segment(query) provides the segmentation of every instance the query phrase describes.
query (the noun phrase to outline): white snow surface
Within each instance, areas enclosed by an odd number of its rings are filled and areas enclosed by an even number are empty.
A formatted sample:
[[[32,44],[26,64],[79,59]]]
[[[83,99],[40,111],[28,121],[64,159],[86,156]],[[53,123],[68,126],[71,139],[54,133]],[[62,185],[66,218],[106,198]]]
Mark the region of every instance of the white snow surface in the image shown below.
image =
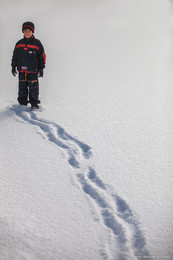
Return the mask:
[[[103,260],[166,259],[173,259],[173,106],[173,0],[54,0],[44,1],[0,0],[0,31],[1,35],[0,46],[0,80],[0,219],[0,260]],[[21,24],[28,20],[35,23],[35,36],[43,43],[47,56],[47,61],[44,78],[40,80],[40,88],[41,110],[31,111],[30,107],[19,106],[17,102],[18,80],[11,75],[11,59],[14,45],[22,37]]]

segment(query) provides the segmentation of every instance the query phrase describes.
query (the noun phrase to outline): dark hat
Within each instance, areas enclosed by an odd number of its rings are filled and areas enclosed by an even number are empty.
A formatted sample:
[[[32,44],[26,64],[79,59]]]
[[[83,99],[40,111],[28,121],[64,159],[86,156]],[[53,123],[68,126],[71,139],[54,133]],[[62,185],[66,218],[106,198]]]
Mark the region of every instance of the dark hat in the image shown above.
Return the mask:
[[[34,24],[31,22],[25,22],[24,24],[23,22],[22,29],[22,33],[23,31],[23,30],[27,28],[31,29],[34,34],[35,27],[34,29]]]

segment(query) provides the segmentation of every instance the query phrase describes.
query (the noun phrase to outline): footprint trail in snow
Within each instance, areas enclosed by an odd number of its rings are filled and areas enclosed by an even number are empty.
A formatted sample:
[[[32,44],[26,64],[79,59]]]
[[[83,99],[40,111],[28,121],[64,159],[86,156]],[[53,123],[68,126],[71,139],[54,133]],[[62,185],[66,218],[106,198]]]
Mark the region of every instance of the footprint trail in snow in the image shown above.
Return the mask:
[[[130,260],[139,259],[144,256],[149,256],[144,236],[140,228],[140,224],[127,202],[115,193],[112,188],[101,180],[93,167],[89,164],[89,160],[92,156],[91,147],[88,145],[67,133],[64,128],[57,124],[48,120],[42,119],[38,117],[38,112],[30,111],[30,108],[15,105],[9,108],[16,114],[19,121],[25,122],[34,125],[39,128],[39,131],[45,139],[58,147],[58,148],[63,150],[66,155],[67,161],[74,170],[76,174],[74,175],[78,183],[80,184],[83,194],[87,195],[93,203],[94,208],[99,214],[99,220],[103,227],[110,230],[113,242],[116,246],[108,254],[105,252],[102,253],[104,259]],[[109,240],[107,246],[109,249]],[[116,251],[118,247],[119,252]]]

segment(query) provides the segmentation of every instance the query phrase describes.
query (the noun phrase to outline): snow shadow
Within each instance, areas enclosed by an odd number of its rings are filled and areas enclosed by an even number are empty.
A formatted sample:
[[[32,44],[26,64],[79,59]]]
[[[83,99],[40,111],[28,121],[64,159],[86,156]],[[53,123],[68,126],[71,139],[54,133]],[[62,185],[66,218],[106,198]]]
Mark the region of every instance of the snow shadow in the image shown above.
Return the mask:
[[[80,148],[82,152],[84,157],[87,159],[89,159],[92,154],[91,151],[91,147],[84,143],[78,140],[77,138],[73,137],[65,131],[65,129],[59,125],[53,122],[47,120],[41,119],[37,117],[36,113],[31,112],[31,118],[40,124],[42,123],[50,126],[54,127],[56,131],[56,137],[58,136],[60,138],[65,141],[70,141],[76,144]]]
[[[93,167],[89,167],[89,169],[88,178],[98,186],[103,189],[106,190],[106,187],[102,180],[97,176],[95,171]]]
[[[133,227],[134,234],[132,244],[133,242],[133,246],[137,255],[149,256],[149,252],[146,248],[146,240],[139,226],[140,225],[138,221],[135,217],[132,211],[129,206],[124,199],[120,198],[118,195],[114,195],[112,196],[115,201],[117,208],[118,212],[118,216],[124,220]]]
[[[84,174],[80,173],[82,174],[77,174],[77,177],[79,181],[81,184],[83,191],[93,199],[101,210],[100,211],[100,215],[101,213],[102,220],[106,227],[110,229],[114,234],[118,240],[121,246],[125,246],[126,240],[122,225],[116,220],[116,215],[111,212],[112,208],[111,210],[109,203],[104,198],[99,191],[94,188],[88,181]]]
[[[140,227],[140,225],[127,202],[115,193],[112,193],[110,187],[103,182],[98,176],[95,170],[92,166],[82,166],[83,161],[80,159],[89,159],[92,155],[90,146],[67,133],[63,127],[51,121],[39,118],[37,111],[31,111],[28,107],[13,105],[9,110],[14,112],[20,122],[25,122],[37,126],[41,130],[42,136],[52,143],[65,151],[67,156],[67,163],[81,173],[76,173],[77,180],[80,185],[83,192],[93,200],[96,210],[98,210],[100,215],[100,219],[103,225],[112,232],[115,240],[118,244],[121,253],[119,259],[126,260],[132,259],[130,255],[133,255],[133,259],[139,259],[135,256],[150,256],[146,246],[146,241]]]
[[[100,214],[103,222],[105,226],[111,230],[115,236],[116,240],[119,244],[119,246],[128,256],[129,250],[130,247],[134,254],[135,259],[139,258],[136,256],[150,256],[149,252],[147,249],[145,237],[140,229],[140,225],[133,212],[127,202],[119,196],[110,192],[108,188],[98,176],[96,172],[93,167],[88,167],[88,173],[85,175],[81,173],[77,175],[79,181],[82,187],[83,191],[93,199],[98,206],[100,210]],[[127,229],[130,231],[130,237],[126,235]],[[125,259],[132,259],[127,257],[127,258],[123,255],[122,257]]]
[[[89,159],[92,155],[91,151],[91,147],[75,138],[66,132],[64,128],[53,122],[46,120],[38,118],[37,113],[38,112],[31,111],[29,107],[21,106],[15,106],[15,105],[10,108],[17,116],[18,117],[26,122],[39,127],[44,134],[50,142],[54,143],[56,145],[60,148],[66,150],[66,151],[68,155],[68,163],[74,168],[79,168],[79,159],[76,158],[79,153],[80,155],[80,150],[82,155],[85,159]]]

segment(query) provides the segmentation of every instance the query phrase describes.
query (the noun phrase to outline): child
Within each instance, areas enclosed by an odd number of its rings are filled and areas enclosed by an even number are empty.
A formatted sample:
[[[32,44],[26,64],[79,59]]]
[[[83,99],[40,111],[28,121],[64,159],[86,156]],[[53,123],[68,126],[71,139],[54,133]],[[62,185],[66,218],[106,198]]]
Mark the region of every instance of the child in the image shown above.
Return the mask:
[[[38,98],[39,92],[39,86],[38,77],[43,77],[43,69],[45,68],[46,56],[42,43],[37,39],[35,38],[34,33],[34,24],[31,22],[25,22],[22,27],[22,31],[24,35],[24,38],[18,41],[15,46],[12,59],[12,73],[15,77],[18,69],[19,75],[19,84],[18,101],[20,105],[27,105],[27,103],[30,103],[32,108],[39,108],[38,104],[41,102]],[[29,102],[28,99],[28,91],[29,93]],[[17,71],[16,69],[17,66]]]

